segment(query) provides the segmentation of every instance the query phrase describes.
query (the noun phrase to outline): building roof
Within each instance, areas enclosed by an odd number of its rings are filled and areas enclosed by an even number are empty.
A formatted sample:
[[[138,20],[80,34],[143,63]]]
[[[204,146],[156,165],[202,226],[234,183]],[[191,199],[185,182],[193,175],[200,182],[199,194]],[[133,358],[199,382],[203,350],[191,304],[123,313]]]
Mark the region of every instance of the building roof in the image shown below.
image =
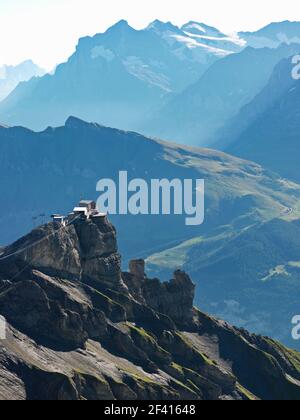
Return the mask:
[[[78,213],[78,212],[87,213],[87,209],[84,207],[75,207],[73,210],[73,212]]]
[[[94,218],[102,218],[107,216],[107,213],[98,213],[91,216]]]

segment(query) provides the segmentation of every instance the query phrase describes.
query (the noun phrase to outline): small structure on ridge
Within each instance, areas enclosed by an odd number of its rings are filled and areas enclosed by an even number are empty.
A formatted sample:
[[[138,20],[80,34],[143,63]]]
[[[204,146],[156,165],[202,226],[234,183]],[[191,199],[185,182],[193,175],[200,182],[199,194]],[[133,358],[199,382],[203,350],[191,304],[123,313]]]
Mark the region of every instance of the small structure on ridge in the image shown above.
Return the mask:
[[[97,208],[96,202],[92,200],[81,200],[78,205],[79,206],[74,207],[73,212],[69,213],[68,217],[57,214],[54,214],[51,216],[54,223],[58,223],[65,226],[65,225],[74,221],[78,219],[82,220],[86,220],[95,218],[97,219],[101,219],[105,218],[108,214],[99,212]]]

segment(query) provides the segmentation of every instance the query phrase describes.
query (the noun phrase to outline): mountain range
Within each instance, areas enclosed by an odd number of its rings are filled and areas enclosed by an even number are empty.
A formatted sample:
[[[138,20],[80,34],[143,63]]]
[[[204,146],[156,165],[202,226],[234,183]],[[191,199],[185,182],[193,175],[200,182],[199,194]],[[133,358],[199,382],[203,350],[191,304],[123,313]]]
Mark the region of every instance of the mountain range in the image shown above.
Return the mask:
[[[120,237],[120,248],[124,256],[124,264],[133,257],[148,258],[148,265],[154,274],[158,273],[166,280],[172,271],[180,267],[188,268],[198,282],[196,303],[206,308],[210,301],[209,312],[216,315],[223,314],[227,302],[238,304],[243,315],[238,319],[228,312],[224,319],[237,321],[235,325],[250,325],[254,331],[271,335],[291,345],[290,322],[298,305],[291,299],[282,297],[289,291],[294,297],[299,295],[298,253],[300,237],[297,233],[299,214],[300,186],[264,169],[260,165],[216,151],[177,145],[147,138],[139,134],[108,128],[70,117],[64,126],[37,133],[21,127],[0,129],[0,174],[1,178],[0,193],[4,203],[12,203],[0,217],[1,245],[5,245],[27,232],[54,213],[66,214],[83,194],[93,199],[97,199],[96,184],[100,179],[109,178],[118,182],[119,170],[128,170],[128,178],[154,179],[205,179],[205,220],[203,225],[196,227],[185,226],[185,215],[163,216],[111,216],[118,229]],[[272,297],[269,307],[264,307],[263,297],[267,294]],[[272,326],[275,315],[281,319],[276,331]],[[246,277],[244,267],[250,267]],[[290,233],[294,232],[292,245]],[[220,287],[220,277],[225,284]],[[272,234],[272,226],[278,234]],[[255,238],[259,233],[261,240]],[[251,289],[251,293],[244,292]]]
[[[4,99],[17,87],[19,83],[29,80],[34,77],[40,77],[44,75],[45,71],[30,60],[28,60],[23,62],[18,65],[14,66],[5,65],[0,67],[0,102]]]
[[[66,63],[59,65],[53,75],[47,75],[39,80],[35,79],[21,85],[1,104],[0,119],[9,124],[25,125],[30,128],[39,129],[52,125],[62,124],[69,115],[74,115],[115,127],[134,129],[152,109],[158,107],[166,97],[183,89],[198,78],[212,62],[232,52],[231,50],[211,46],[204,42],[197,41],[195,33],[190,35],[170,23],[155,21],[143,30],[135,30],[124,20],[119,22],[105,32],[94,36],[80,39],[75,52]],[[221,36],[220,47],[224,46],[221,34],[214,33],[215,45]],[[232,41],[232,49],[236,48],[236,42]]]
[[[299,44],[283,44],[276,48],[264,48],[256,49],[249,47],[239,53],[228,56],[210,66],[198,81],[190,86],[181,93],[170,99],[158,113],[151,118],[144,131],[160,137],[174,140],[184,144],[202,145],[207,146],[215,142],[218,131],[232,118],[263,89],[268,82],[276,65],[284,58],[297,54],[299,50]]]
[[[73,55],[52,73],[44,75],[32,62],[23,63],[17,71],[6,66],[0,69],[0,94],[8,89],[0,103],[0,192],[3,205],[0,220],[0,312],[7,320],[8,339],[0,347],[0,398],[37,399],[280,399],[299,398],[300,358],[296,351],[290,350],[277,342],[300,350],[300,342],[292,338],[292,319],[299,311],[300,275],[300,177],[299,173],[300,81],[292,78],[294,56],[300,51],[300,22],[273,23],[257,31],[228,35],[203,23],[191,21],[180,27],[156,20],[142,30],[136,30],[123,20],[102,33],[80,39]],[[129,179],[204,179],[205,183],[205,219],[201,226],[186,226],[185,215],[158,216],[120,215],[69,225],[64,228],[48,221],[52,214],[68,214],[81,198],[97,199],[96,184],[101,179],[112,179],[118,184],[119,171],[127,171]],[[112,223],[118,228],[119,249],[116,242],[116,230]]]
[[[191,21],[179,28],[171,23],[156,20],[142,30],[135,30],[125,21],[120,21],[105,32],[80,39],[75,52],[66,62],[58,65],[54,74],[22,83],[0,104],[0,121],[5,125],[20,125],[37,130],[60,125],[71,115],[87,120],[92,120],[104,125],[171,138],[187,144],[208,145],[215,130],[237,112],[263,88],[278,60],[293,52],[298,44],[299,23],[285,22],[272,25],[252,34],[255,39],[261,40],[261,46],[268,47],[267,51],[243,50],[248,46],[257,46],[251,40],[251,34],[226,35],[217,29],[204,24]],[[225,75],[225,83],[220,84]]]
[[[241,32],[237,35],[246,41],[247,45],[251,46],[255,48],[261,48],[266,47],[275,48],[279,46],[280,44],[285,43],[289,44],[294,43],[300,43],[300,23],[296,21],[285,21],[281,22],[274,22],[259,30],[254,32]]]
[[[115,229],[106,217],[78,219],[63,226],[57,223],[50,223],[39,227],[4,250],[0,257],[0,310],[5,320],[5,336],[0,345],[0,400],[166,400],[171,401],[202,400],[300,400],[300,354],[267,337],[256,336],[205,314],[193,306],[195,287],[187,273],[177,270],[170,281],[163,284],[146,276],[144,260],[132,260],[128,272],[121,272]]]
[[[299,182],[300,178],[299,173],[299,140],[300,124],[299,120],[300,110],[300,83],[291,76],[294,66],[291,56],[277,65],[266,87],[229,122],[219,133],[219,140],[215,146],[238,156],[255,161],[287,178]]]

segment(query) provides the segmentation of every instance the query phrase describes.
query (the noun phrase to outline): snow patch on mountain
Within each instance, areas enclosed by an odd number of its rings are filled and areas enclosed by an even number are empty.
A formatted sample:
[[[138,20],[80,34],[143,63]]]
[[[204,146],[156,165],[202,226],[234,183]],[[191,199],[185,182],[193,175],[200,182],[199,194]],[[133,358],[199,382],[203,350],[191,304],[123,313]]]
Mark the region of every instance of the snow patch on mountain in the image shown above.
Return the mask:
[[[291,44],[296,43],[300,43],[300,37],[294,36],[296,37],[289,37],[285,34],[284,33],[280,33],[279,35],[278,33],[278,39],[283,43]]]
[[[200,48],[205,52],[220,56],[225,56],[231,53],[231,52],[218,48],[217,48],[201,43],[194,39],[190,37],[181,35],[172,35],[172,36],[177,42],[182,43],[188,48],[191,49]]]
[[[171,35],[171,37],[175,39],[177,41],[185,44],[187,48],[196,48],[201,45],[197,41],[192,38],[186,36],[180,35]]]
[[[186,27],[186,28],[193,29],[197,30],[197,31],[205,33],[207,32],[205,28],[199,24],[195,23],[190,23],[192,24],[188,24]]]
[[[200,23],[191,21],[185,24],[181,27],[181,29],[184,33],[186,31],[195,34],[211,36],[219,37],[223,37],[224,35],[223,33],[216,28],[211,26],[205,25],[204,23]]]
[[[91,54],[91,58],[93,59],[102,58],[106,60],[107,62],[111,62],[115,57],[115,54],[110,50],[101,45],[100,45],[93,48],[92,47]]]
[[[230,49],[227,45],[227,48],[223,48],[223,40],[221,37],[218,45],[219,37],[224,36],[221,32],[214,28],[194,22],[189,23],[180,28],[174,25],[170,22],[165,23],[158,20],[156,20],[149,25],[146,30],[154,32],[159,36],[171,47],[173,47],[173,52],[179,59],[184,60],[192,58],[201,63],[207,62],[209,56],[223,57],[231,53],[235,52],[236,48]],[[217,41],[214,45],[209,45],[213,43],[207,42],[203,39],[200,39],[200,33],[204,36],[216,37],[212,41]]]
[[[228,42],[236,45],[242,47],[246,46],[246,41],[242,39],[237,35],[227,36],[219,37],[195,34],[188,32],[184,31],[185,35],[191,38],[198,39],[204,41],[213,41],[222,43],[223,42]]]
[[[128,72],[129,73],[140,80],[152,85],[157,86],[164,91],[168,93],[172,91],[169,80],[164,74],[159,72],[162,67],[163,67],[163,63],[155,62],[151,62],[151,66],[143,61],[141,58],[134,56],[130,56],[123,60],[123,64]],[[156,67],[157,71],[153,71],[153,67]]]

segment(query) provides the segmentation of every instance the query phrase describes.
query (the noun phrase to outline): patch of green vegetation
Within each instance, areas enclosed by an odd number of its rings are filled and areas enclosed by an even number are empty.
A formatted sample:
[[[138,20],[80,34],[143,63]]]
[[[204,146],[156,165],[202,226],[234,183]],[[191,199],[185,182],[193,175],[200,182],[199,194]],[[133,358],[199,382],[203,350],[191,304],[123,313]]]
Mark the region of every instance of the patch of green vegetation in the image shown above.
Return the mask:
[[[109,305],[114,306],[120,307],[120,308],[124,309],[121,304],[112,299],[99,291],[95,289],[94,288],[94,293],[106,301]]]
[[[300,373],[300,354],[294,350],[288,349],[287,350],[287,355],[289,360],[298,372]]]
[[[142,328],[136,326],[132,324],[127,322],[126,325],[130,328],[131,332],[135,333],[136,334],[144,340],[154,348],[156,352],[159,352],[161,356],[162,355],[169,356],[169,354],[166,350],[161,347],[160,347],[155,338]]]
[[[248,390],[239,383],[237,383],[236,386],[239,392],[243,395],[249,400],[251,401],[255,401],[259,399],[258,398]]]
[[[146,340],[151,343],[157,345],[157,343],[153,336],[142,328],[136,326],[132,324],[127,322],[126,324],[130,329],[130,330],[134,331]]]
[[[267,358],[269,362],[269,363],[273,366],[271,367],[276,369],[277,365],[277,359],[276,361],[275,357],[268,353],[264,351],[261,351],[265,357],[266,358]]]
[[[203,364],[209,365],[212,366],[217,366],[217,365],[216,361],[211,360],[207,355],[203,353],[198,351],[188,339],[188,338],[179,332],[176,332],[175,335],[181,339],[184,344],[191,348],[195,354],[197,354],[199,357],[203,362]]]
[[[74,368],[73,371],[75,374],[84,375],[87,373],[78,368]]]
[[[188,388],[190,388],[198,394],[202,394],[201,390],[189,379],[187,381]]]
[[[274,347],[278,350],[283,353],[283,354],[289,361],[292,365],[299,373],[300,375],[300,353],[295,350],[290,349],[284,346],[284,345],[277,341],[269,338],[264,338],[265,341],[270,345]]]
[[[103,384],[107,385],[107,381],[103,378],[97,375],[85,372],[80,369],[76,368],[72,370],[74,371],[73,372],[78,375],[84,378],[87,377],[96,379],[96,380],[102,384]]]
[[[181,366],[173,362],[172,362],[170,366],[171,366],[171,368],[175,370],[181,374],[184,375],[184,368]]]
[[[200,244],[204,238],[201,237],[196,237],[192,239],[184,242],[177,246],[153,255],[149,257],[146,261],[146,263],[151,265],[158,266],[164,269],[168,269],[173,270],[174,268],[183,267],[187,260],[189,250],[194,246]]]
[[[172,381],[173,383],[178,385],[178,386],[183,388],[192,393],[196,396],[198,396],[196,392],[194,391],[196,390],[193,390],[196,388],[198,389],[192,382],[188,380],[188,383],[192,384],[194,386],[191,388],[195,388],[193,389],[192,390],[189,386],[185,384],[180,381],[176,380],[177,379],[172,378]]]
[[[127,368],[125,369],[121,369],[121,372],[131,377],[137,381],[138,382],[143,382],[149,384],[156,385],[156,382],[150,378],[145,375],[141,374],[143,373],[140,374],[135,370]]]
[[[168,393],[169,392],[169,388],[162,384],[153,380],[145,375],[139,374],[135,371],[126,368],[122,370],[123,372],[137,382],[138,385],[142,387],[146,386],[150,386],[157,389],[158,388],[162,390],[164,390]]]

